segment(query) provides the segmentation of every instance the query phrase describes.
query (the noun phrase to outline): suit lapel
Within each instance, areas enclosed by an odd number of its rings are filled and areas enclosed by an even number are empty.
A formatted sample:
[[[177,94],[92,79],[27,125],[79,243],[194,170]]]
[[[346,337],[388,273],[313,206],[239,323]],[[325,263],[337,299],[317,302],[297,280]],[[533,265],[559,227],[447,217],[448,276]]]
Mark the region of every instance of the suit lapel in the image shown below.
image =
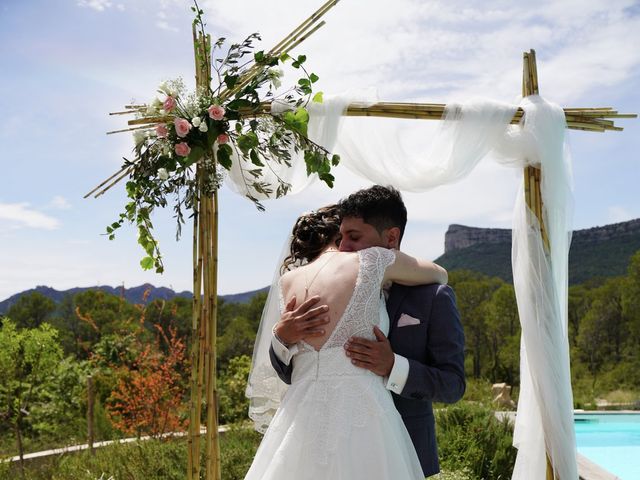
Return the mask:
[[[396,317],[400,306],[407,293],[407,289],[401,286],[394,283],[391,288],[389,292],[389,296],[387,302],[387,310],[390,320],[389,335],[391,335],[396,326],[397,322],[397,318]]]

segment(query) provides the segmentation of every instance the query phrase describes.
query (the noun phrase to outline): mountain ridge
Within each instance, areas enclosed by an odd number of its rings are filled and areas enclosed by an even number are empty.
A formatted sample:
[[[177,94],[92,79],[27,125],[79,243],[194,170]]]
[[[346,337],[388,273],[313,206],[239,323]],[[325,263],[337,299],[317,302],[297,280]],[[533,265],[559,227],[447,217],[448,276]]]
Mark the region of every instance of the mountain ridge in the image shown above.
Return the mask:
[[[43,285],[17,293],[0,302],[0,314],[5,314],[21,297],[35,292],[40,293],[50,299],[57,303],[61,302],[63,298],[69,295],[73,296],[79,293],[91,290],[98,290],[113,295],[121,296],[130,303],[137,304],[141,304],[153,301],[157,299],[168,300],[177,297],[192,298],[192,292],[187,290],[177,292],[170,288],[166,287],[156,287],[148,282],[138,286],[127,288],[123,286],[116,287],[108,286],[76,287],[65,290],[57,290],[51,287]],[[248,303],[254,295],[266,291],[269,287],[265,287],[260,289],[235,294],[219,295],[219,298],[232,303]]]
[[[569,258],[569,284],[581,283],[594,279],[624,275],[632,255],[640,249],[640,218],[634,220],[574,231]],[[451,271],[461,269],[470,270],[490,276],[500,278],[506,282],[512,282],[511,262],[511,229],[471,227],[452,223],[445,234],[445,253],[434,261]],[[67,295],[73,295],[89,290],[98,290],[115,295],[122,296],[131,303],[139,304],[159,299],[168,300],[175,297],[192,298],[192,292],[185,290],[178,293],[167,287],[157,287],[147,283],[132,288],[106,286],[78,287],[65,290],[57,290],[51,287],[41,285],[15,294],[0,302],[0,314],[4,313],[23,296],[37,291],[58,303]],[[267,291],[268,286],[257,290],[218,296],[225,301],[235,303],[248,303],[255,294]]]

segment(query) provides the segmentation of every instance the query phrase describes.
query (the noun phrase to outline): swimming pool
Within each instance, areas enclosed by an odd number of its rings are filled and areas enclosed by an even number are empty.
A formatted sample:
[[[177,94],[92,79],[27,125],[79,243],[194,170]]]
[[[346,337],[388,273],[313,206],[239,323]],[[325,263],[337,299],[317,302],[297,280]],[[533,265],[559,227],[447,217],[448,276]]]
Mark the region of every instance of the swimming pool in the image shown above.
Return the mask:
[[[600,466],[624,480],[640,480],[640,414],[610,412],[589,414],[575,413],[574,420],[578,452]]]

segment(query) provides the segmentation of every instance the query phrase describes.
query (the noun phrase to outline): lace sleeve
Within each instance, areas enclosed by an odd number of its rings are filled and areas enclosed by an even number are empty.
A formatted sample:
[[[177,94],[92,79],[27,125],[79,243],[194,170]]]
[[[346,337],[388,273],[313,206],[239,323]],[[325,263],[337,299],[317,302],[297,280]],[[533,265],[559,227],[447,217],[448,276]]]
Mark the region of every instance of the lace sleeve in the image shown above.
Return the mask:
[[[395,250],[383,248],[384,247],[371,247],[360,251],[360,260],[364,268],[374,277],[369,279],[381,286],[385,272],[389,265],[393,264],[396,257]]]

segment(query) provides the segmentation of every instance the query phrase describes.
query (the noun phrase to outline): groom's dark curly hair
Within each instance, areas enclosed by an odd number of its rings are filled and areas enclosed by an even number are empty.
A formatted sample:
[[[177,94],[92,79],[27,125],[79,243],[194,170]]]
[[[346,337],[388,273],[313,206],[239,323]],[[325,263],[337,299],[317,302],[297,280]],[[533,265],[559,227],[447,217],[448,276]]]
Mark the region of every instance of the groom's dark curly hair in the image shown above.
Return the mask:
[[[338,203],[339,214],[341,218],[353,217],[360,218],[366,223],[372,225],[381,234],[383,230],[395,227],[400,228],[400,241],[404,233],[407,221],[407,211],[399,191],[390,186],[375,185],[369,188],[359,190],[350,195]]]

